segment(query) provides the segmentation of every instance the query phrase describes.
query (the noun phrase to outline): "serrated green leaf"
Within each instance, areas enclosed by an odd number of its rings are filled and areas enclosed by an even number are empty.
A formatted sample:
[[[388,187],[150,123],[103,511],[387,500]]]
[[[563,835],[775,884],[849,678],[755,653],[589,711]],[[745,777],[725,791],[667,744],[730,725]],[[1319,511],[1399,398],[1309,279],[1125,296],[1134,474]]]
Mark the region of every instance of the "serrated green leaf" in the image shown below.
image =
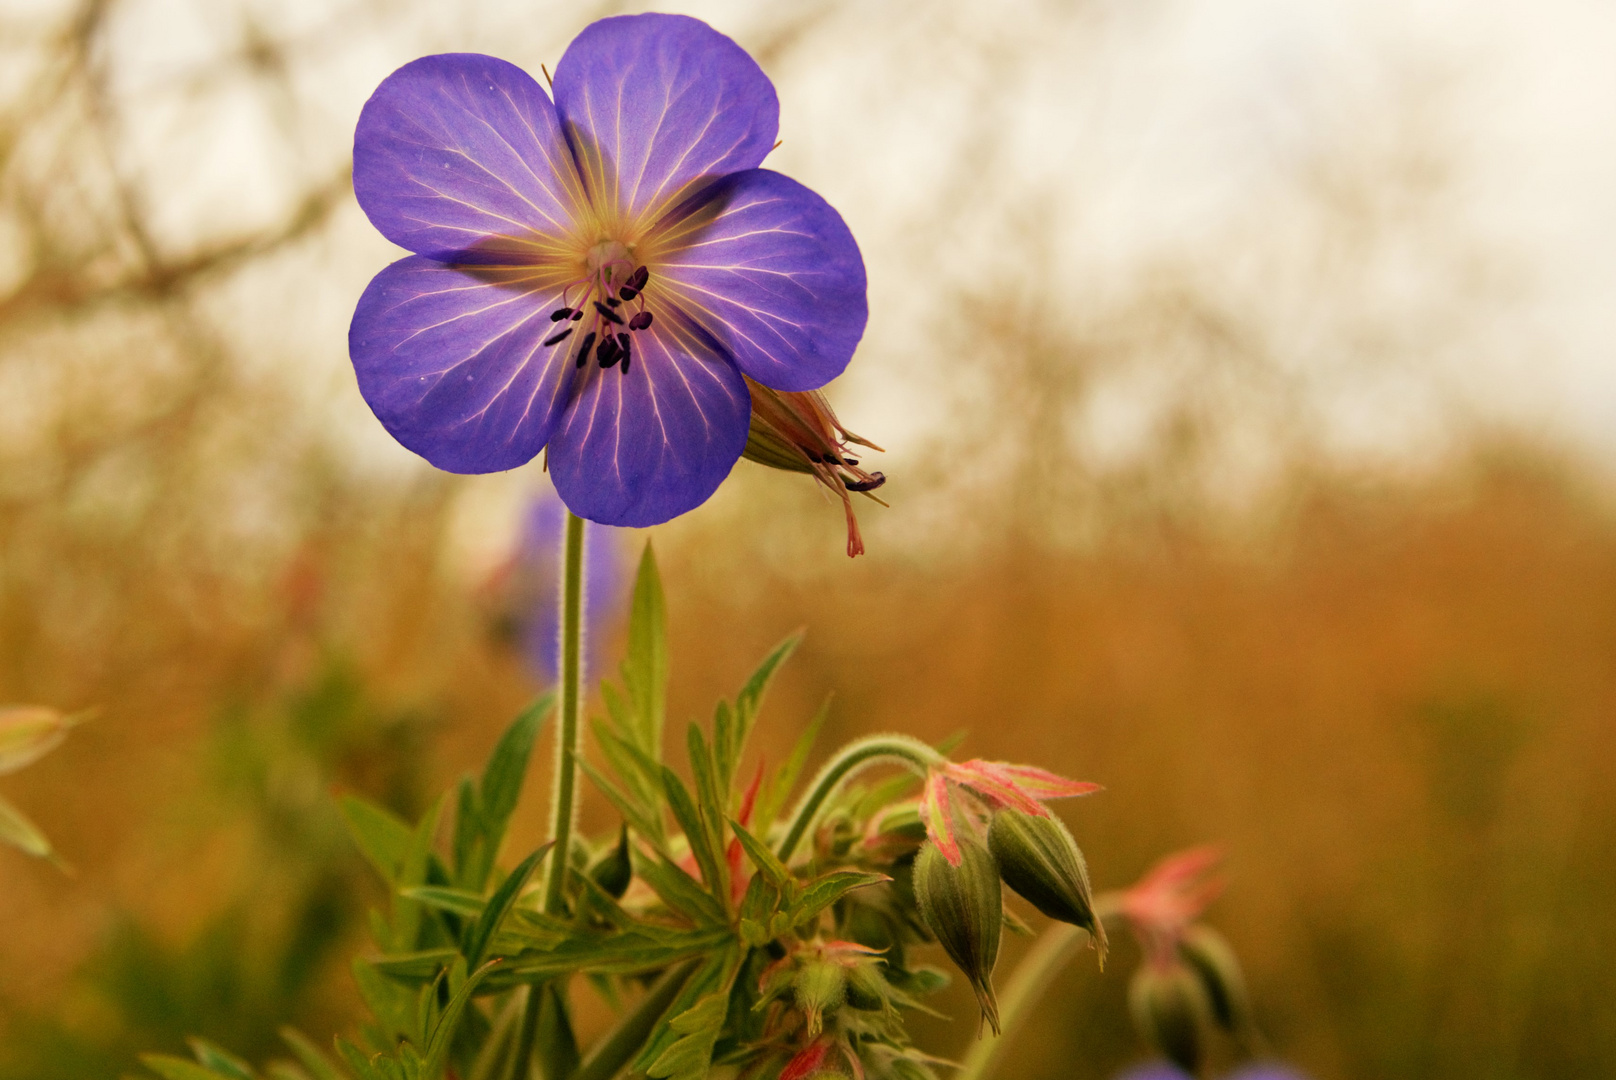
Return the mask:
[[[562,942],[551,949],[510,958],[507,967],[491,976],[488,984],[491,989],[502,988],[508,984],[580,971],[620,975],[632,975],[660,969],[691,957],[707,955],[724,948],[734,941],[733,931],[725,927],[700,930],[661,930],[655,934],[638,932],[617,934],[601,938],[575,937]]]
[[[233,1074],[218,1072],[182,1058],[163,1054],[143,1054],[140,1059],[145,1066],[166,1080],[236,1080]]]
[[[804,888],[800,897],[790,908],[793,926],[799,926],[853,890],[892,880],[885,874],[850,871],[836,871],[822,876]]]
[[[751,825],[759,834],[766,835],[794,789],[805,767],[819,733],[828,719],[832,699],[827,697],[814,717],[798,739],[788,757],[775,774],[755,806]]]
[[[341,1072],[329,1058],[310,1040],[295,1028],[283,1027],[279,1032],[282,1038],[314,1080],[348,1080],[347,1076]]]
[[[597,745],[605,756],[624,792],[633,802],[639,816],[650,822],[660,822],[661,766],[626,738],[610,730],[604,723],[596,721],[593,726]],[[659,831],[654,834],[654,841],[660,845],[664,839]]]
[[[688,790],[673,771],[664,766],[663,783],[669,806],[688,841],[692,855],[701,871],[706,890],[713,897],[718,896],[722,885],[719,868],[719,856],[711,841],[710,835]],[[719,907],[722,912],[722,902],[715,900]]]
[[[412,831],[409,825],[389,811],[357,796],[342,797],[339,806],[350,833],[361,852],[391,886],[397,886],[401,866],[409,851]]]
[[[40,858],[50,858],[53,852],[52,845],[42,832],[18,810],[4,799],[0,799],[0,841],[15,847],[28,854]]]
[[[688,1009],[674,1016],[668,1023],[668,1029],[681,1036],[664,1050],[646,1071],[647,1075],[658,1080],[702,1080],[710,1070],[713,1049],[727,1013],[729,994],[726,987],[703,996]]]
[[[475,968],[482,960],[486,947],[536,867],[553,845],[552,841],[544,844],[529,855],[500,885],[489,899],[469,933],[465,951],[467,967]]]
[[[426,1080],[439,1080],[444,1072],[455,1032],[476,988],[501,961],[493,960],[484,964],[469,976],[454,994],[439,1018],[428,1043],[428,1051],[419,1072]]]
[[[190,1037],[187,1041],[197,1062],[207,1068],[238,1080],[255,1080],[254,1072],[246,1062],[207,1040],[197,1037]]]
[[[623,681],[635,716],[634,741],[652,759],[660,761],[666,706],[666,688],[669,667],[666,637],[666,615],[664,595],[652,548],[648,541],[641,559],[635,582],[629,627],[628,654],[622,666]]]

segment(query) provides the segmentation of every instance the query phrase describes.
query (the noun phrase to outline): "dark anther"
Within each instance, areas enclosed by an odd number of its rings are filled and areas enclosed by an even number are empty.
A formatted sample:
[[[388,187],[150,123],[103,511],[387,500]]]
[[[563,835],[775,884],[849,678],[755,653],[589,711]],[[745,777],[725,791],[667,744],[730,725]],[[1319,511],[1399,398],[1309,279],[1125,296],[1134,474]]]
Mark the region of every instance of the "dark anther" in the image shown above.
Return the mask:
[[[849,466],[857,466],[859,463],[858,459],[848,458],[842,458],[842,464]]]
[[[592,301],[598,313],[613,323],[621,325],[623,322],[622,318],[608,307],[599,301]]]
[[[574,312],[570,307],[563,307],[551,313],[550,318],[551,322],[559,322],[573,316]]]
[[[628,334],[624,333],[617,333],[616,338],[620,348],[627,353],[631,347],[631,340]]]
[[[572,312],[571,317],[571,321],[577,321],[582,319],[584,313],[580,308]]]
[[[616,362],[619,356],[620,350],[614,339],[608,336],[603,339],[596,352],[598,361],[603,369],[612,367]]]
[[[580,368],[584,367],[588,360],[590,351],[594,344],[597,336],[595,332],[591,330],[582,340],[581,346],[577,356],[576,366]]]
[[[544,341],[543,344],[546,347],[552,346],[560,342],[569,336],[573,331],[573,327],[568,327]]]
[[[619,296],[624,301],[632,301],[638,294],[638,290],[626,285],[619,289]]]
[[[649,273],[648,268],[643,265],[636,269],[627,281],[626,286],[637,291],[643,291],[649,278]]]
[[[628,325],[631,330],[642,330],[650,326],[653,321],[653,317],[650,311],[641,311],[633,316],[629,321]]]
[[[849,480],[844,478],[843,482],[846,489],[855,492],[866,492],[881,487],[886,481],[884,474],[880,472],[870,473],[870,479],[866,481]]]
[[[620,306],[622,301],[615,298],[609,298],[606,301],[607,305],[615,309]]]
[[[624,375],[626,375],[629,369],[631,357],[628,352],[624,352],[621,359],[621,370]]]

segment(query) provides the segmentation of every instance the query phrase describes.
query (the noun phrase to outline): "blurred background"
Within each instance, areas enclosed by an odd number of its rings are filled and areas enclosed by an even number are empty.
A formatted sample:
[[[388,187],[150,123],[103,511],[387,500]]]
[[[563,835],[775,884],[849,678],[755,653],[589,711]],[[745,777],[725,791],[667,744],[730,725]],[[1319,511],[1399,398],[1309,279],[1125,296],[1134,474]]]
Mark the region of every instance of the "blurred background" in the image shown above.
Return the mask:
[[[738,39],[778,84],[784,142],[768,163],[824,193],[861,239],[873,313],[855,365],[830,391],[845,423],[883,445],[890,508],[861,511],[869,555],[844,558],[840,509],[806,480],[743,463],[709,505],[663,528],[598,535],[596,665],[621,655],[612,590],[653,535],[670,597],[675,718],[703,717],[772,643],[800,626],[809,636],[765,709],[763,749],[774,761],[827,693],[835,696],[826,742],[886,728],[937,738],[966,729],[965,754],[1035,762],[1108,788],[1063,810],[1102,888],[1126,884],[1168,849],[1221,841],[1233,884],[1209,915],[1245,959],[1260,1022],[1277,1052],[1321,1079],[1616,1075],[1616,529],[1616,9],[1583,0],[888,0],[695,0],[678,6]],[[322,1036],[346,1028],[357,1006],[346,969],[378,890],[349,846],[329,796],[359,790],[409,814],[480,758],[543,681],[553,515],[538,466],[480,479],[439,475],[388,439],[360,400],[346,356],[346,322],[367,279],[398,254],[363,219],[348,186],[352,128],[364,98],[391,69],[428,51],[491,51],[537,73],[592,18],[638,8],[531,0],[0,0],[0,700],[99,710],[59,751],[0,785],[54,840],[72,874],[0,849],[0,1079],[110,1079],[195,1032],[256,1058],[288,1020]],[[1075,965],[1012,1054],[1014,1076],[1104,1078],[1141,1054],[1124,1011],[1129,945],[1104,976]],[[545,795],[538,765],[513,845],[538,841]],[[923,1029],[938,1053],[960,1053],[965,1025]]]

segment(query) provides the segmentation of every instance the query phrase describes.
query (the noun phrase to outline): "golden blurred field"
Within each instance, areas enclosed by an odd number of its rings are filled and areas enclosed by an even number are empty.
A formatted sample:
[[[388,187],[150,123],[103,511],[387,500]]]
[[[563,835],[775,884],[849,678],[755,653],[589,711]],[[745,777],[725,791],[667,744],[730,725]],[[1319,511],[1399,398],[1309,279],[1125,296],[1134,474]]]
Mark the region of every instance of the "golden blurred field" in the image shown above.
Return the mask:
[[[1025,173],[992,94],[965,118],[891,95],[938,67],[969,89],[1033,91],[1067,48],[1097,70],[1122,69],[1195,4],[1159,6],[1160,26],[1099,4],[1023,5],[1021,34],[977,8],[823,4],[695,6],[760,57],[796,114],[780,166],[827,191],[865,244],[876,314],[854,370],[832,393],[849,425],[886,445],[891,509],[863,510],[869,556],[841,558],[840,513],[803,480],[744,464],[708,507],[653,531],[673,620],[673,717],[700,718],[787,632],[808,633],[765,708],[762,750],[777,759],[828,693],[835,703],[819,752],[864,731],[969,732],[965,749],[1104,783],[1106,792],[1062,808],[1101,888],[1126,885],[1163,852],[1211,840],[1226,846],[1232,885],[1209,915],[1240,951],[1273,1050],[1320,1079],[1601,1076],[1616,1071],[1616,978],[1605,958],[1616,952],[1616,515],[1603,449],[1514,404],[1550,390],[1505,378],[1573,346],[1536,332],[1555,281],[1526,281],[1528,261],[1467,218],[1466,112],[1406,65],[1226,213],[1159,244],[1108,215],[1132,168],[1100,86],[1075,82],[1072,148],[1100,147],[1089,174],[1049,147],[1056,184]],[[0,700],[98,711],[58,752],[0,784],[56,841],[71,875],[0,849],[0,1079],[112,1078],[196,1032],[252,1057],[273,1051],[278,1023],[340,1031],[357,1008],[345,969],[379,889],[350,848],[329,796],[357,789],[409,812],[476,763],[537,685],[507,630],[514,600],[496,584],[525,502],[546,485],[536,466],[493,479],[436,475],[385,440],[355,391],[342,337],[357,290],[392,255],[354,206],[344,170],[353,111],[381,74],[429,48],[486,48],[536,68],[596,13],[471,4],[457,17],[410,2],[268,7],[96,0],[0,11],[8,69],[0,84]],[[1104,1078],[1141,1055],[1123,1001],[1134,950],[1123,944],[1104,976],[1081,964],[1063,977],[1002,1076]],[[544,772],[537,764],[510,847],[541,840]],[[914,80],[868,62],[898,30],[912,31]],[[962,1050],[958,1027],[926,1022],[939,1053]],[[922,184],[870,145],[918,153]],[[968,168],[984,145],[1004,155],[1003,175]],[[597,628],[606,663],[619,656],[621,625]],[[648,534],[619,536],[620,574]],[[609,824],[605,803],[590,797],[585,820]]]

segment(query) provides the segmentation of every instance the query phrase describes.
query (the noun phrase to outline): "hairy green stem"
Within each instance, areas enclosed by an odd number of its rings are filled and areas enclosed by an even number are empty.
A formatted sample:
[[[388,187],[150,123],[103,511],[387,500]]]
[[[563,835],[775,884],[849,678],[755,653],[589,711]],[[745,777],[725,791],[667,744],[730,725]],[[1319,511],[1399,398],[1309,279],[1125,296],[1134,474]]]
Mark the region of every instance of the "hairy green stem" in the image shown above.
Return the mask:
[[[546,913],[556,914],[562,912],[576,808],[582,677],[584,550],[584,521],[569,510],[566,514],[561,579],[561,685],[560,722],[557,730],[555,765],[552,780],[550,835],[555,845],[548,863],[544,897]]]
[[[599,1040],[590,1055],[573,1075],[571,1080],[611,1080],[645,1045],[658,1021],[673,1002],[699,964],[700,960],[691,960],[664,973],[634,1008],[620,1019],[614,1028]]]
[[[996,1062],[996,1056],[1016,1027],[1025,1021],[1032,1006],[1042,994],[1067,960],[1086,937],[1086,933],[1069,924],[1056,923],[1040,937],[1018,965],[1005,988],[998,996],[1001,1035],[997,1038],[980,1040],[975,1044],[954,1076],[954,1080],[984,1080]]]
[[[792,824],[778,851],[781,862],[788,861],[825,802],[841,784],[863,769],[885,763],[902,764],[924,777],[930,767],[946,760],[937,751],[919,740],[904,735],[887,734],[871,736],[849,743],[821,769],[792,816]]]

